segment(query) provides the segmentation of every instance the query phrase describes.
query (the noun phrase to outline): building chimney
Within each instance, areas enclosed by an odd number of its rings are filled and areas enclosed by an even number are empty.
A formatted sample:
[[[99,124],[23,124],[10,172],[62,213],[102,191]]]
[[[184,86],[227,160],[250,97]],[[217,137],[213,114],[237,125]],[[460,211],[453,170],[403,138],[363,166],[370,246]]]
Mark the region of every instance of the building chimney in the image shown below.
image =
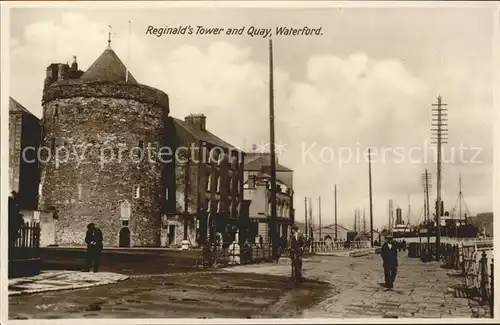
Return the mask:
[[[58,69],[58,75],[57,80],[64,80],[68,79],[68,74],[69,66],[66,64],[59,64]]]
[[[60,64],[56,63],[51,63],[46,69],[46,77],[44,81],[44,89],[45,89],[58,80],[59,74],[59,68]]]
[[[185,122],[190,126],[199,130],[205,131],[206,129],[206,118],[207,117],[202,114],[192,114],[186,117],[185,118]]]
[[[71,70],[74,71],[78,71],[78,67],[77,58],[76,56],[73,56],[73,61],[71,65]]]
[[[403,224],[402,217],[402,210],[399,208],[397,208],[396,211],[396,224],[399,225]]]

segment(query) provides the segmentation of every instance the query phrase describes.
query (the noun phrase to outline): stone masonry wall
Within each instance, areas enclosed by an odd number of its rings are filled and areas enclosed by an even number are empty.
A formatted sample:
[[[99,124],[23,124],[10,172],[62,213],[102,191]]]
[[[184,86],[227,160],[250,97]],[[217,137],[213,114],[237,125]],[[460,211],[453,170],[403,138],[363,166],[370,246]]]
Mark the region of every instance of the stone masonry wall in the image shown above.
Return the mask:
[[[163,120],[168,111],[168,107],[159,106],[160,100],[132,99],[129,94],[126,99],[106,97],[102,96],[106,89],[95,93],[101,96],[91,97],[88,88],[82,89],[79,84],[65,90],[50,87],[44,98],[43,146],[50,148],[51,156],[49,160],[42,163],[42,187],[40,203],[42,209],[56,207],[57,220],[56,241],[58,245],[84,245],[86,226],[89,222],[94,222],[103,232],[105,246],[118,246],[120,229],[122,228],[121,211],[121,204],[125,199],[132,205],[129,226],[131,237],[131,246],[158,246],[160,239],[161,209],[162,203],[165,198],[165,189],[161,181],[162,169],[164,165],[159,162],[154,149],[161,145],[161,135],[163,127]],[[138,152],[141,142],[145,150],[145,156],[141,158]],[[46,148],[43,157],[48,158],[48,152]],[[54,155],[58,150],[59,161]],[[151,154],[149,158],[147,151],[149,147]],[[139,186],[139,197],[135,196]]]

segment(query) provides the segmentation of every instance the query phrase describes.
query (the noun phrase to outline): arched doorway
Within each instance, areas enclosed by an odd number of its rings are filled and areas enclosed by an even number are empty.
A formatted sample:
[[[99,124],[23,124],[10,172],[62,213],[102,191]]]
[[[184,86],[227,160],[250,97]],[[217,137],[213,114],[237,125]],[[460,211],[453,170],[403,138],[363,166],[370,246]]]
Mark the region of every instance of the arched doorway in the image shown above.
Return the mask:
[[[119,247],[130,247],[130,231],[128,227],[124,227],[120,230],[119,237]]]

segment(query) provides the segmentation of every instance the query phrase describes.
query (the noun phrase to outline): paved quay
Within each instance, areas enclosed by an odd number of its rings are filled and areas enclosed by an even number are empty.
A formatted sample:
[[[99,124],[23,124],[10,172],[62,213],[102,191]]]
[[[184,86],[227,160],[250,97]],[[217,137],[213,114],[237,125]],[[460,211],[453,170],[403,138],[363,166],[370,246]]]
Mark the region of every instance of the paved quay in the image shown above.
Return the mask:
[[[38,319],[76,319],[87,318],[91,319],[110,318],[257,318],[294,317],[302,311],[323,300],[330,289],[328,284],[311,281],[296,288],[288,278],[257,274],[226,272],[219,270],[206,272],[178,273],[151,275],[143,274],[131,276],[129,280],[103,286],[72,290],[66,290],[13,296],[9,297],[9,318],[13,320]]]
[[[37,276],[9,279],[9,283],[8,288],[10,296],[25,294],[38,293],[50,291],[72,290],[116,283],[119,281],[127,280],[129,276],[108,272],[100,272],[96,273],[73,271],[46,271]]]
[[[440,267],[438,262],[422,263],[419,259],[409,258],[400,253],[399,266],[394,290],[388,290],[382,286],[383,282],[383,275],[382,262],[380,256],[375,254],[359,257],[338,257],[316,256],[304,261],[304,275],[307,279],[320,280],[330,284],[332,288],[326,299],[312,307],[302,312],[301,317],[310,318],[314,317],[325,318],[466,318],[489,317],[489,309],[472,300],[460,296],[456,289],[461,283],[461,278],[446,275],[449,271]],[[273,275],[290,276],[290,265],[286,263],[240,266],[225,269],[229,272],[269,274]]]

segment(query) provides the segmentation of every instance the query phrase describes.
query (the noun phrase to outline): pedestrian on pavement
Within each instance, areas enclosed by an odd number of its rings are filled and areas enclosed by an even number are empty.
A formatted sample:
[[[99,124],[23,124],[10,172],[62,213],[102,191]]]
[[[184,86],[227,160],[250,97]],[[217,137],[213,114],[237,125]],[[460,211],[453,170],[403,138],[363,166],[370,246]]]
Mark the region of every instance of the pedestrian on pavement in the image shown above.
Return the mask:
[[[264,243],[262,235],[259,235],[259,244],[261,249],[263,249],[263,245]]]
[[[302,270],[302,261],[304,250],[305,243],[305,239],[303,235],[294,223],[291,227],[291,232],[290,251],[290,255],[291,263],[297,263],[298,274],[297,277],[299,279],[301,278]]]
[[[398,262],[397,255],[398,257],[398,251],[396,246],[393,242],[392,236],[388,235],[384,244],[381,249],[381,256],[383,260],[383,264],[385,280],[385,284],[387,288],[392,289],[393,287],[397,272]]]
[[[245,263],[247,263],[248,264],[252,262],[252,258],[253,252],[252,246],[250,240],[251,239],[247,239],[244,244],[245,254]]]
[[[102,233],[100,229],[96,227],[94,223],[89,223],[87,226],[87,231],[85,239],[87,246],[87,270],[89,273],[92,268],[94,272],[99,272],[100,262],[100,254],[103,248],[103,237]]]

